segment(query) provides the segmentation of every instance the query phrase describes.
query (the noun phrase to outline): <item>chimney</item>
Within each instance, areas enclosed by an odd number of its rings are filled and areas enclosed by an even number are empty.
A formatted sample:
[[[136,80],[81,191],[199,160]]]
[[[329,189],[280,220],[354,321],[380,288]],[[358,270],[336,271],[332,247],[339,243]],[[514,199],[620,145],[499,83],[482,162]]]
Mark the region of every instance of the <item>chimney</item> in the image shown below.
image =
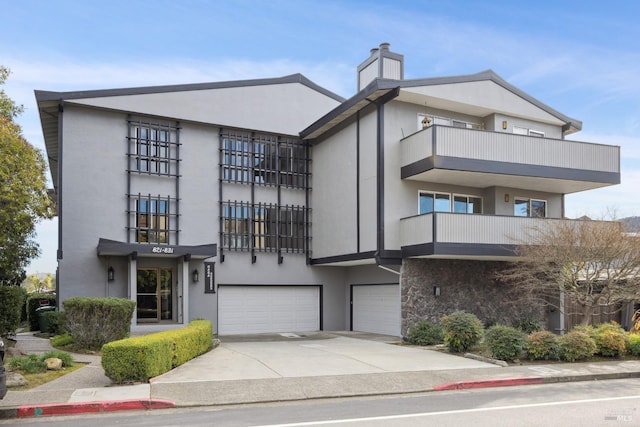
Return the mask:
[[[403,80],[404,76],[404,56],[390,51],[390,44],[385,42],[380,44],[378,48],[372,48],[370,51],[370,56],[357,67],[357,91],[364,89],[370,83],[377,78],[383,78],[399,80]]]

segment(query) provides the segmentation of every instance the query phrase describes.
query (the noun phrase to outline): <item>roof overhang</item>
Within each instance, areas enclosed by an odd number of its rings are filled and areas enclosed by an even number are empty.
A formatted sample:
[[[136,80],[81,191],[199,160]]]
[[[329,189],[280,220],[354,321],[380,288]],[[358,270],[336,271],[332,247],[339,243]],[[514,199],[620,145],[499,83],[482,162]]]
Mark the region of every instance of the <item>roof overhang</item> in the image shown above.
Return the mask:
[[[186,257],[190,259],[205,259],[217,256],[217,244],[212,244],[198,245],[194,246],[188,245],[177,245],[128,243],[101,238],[98,241],[97,252],[98,256],[131,256],[134,258],[141,257],[154,257],[169,258]]]

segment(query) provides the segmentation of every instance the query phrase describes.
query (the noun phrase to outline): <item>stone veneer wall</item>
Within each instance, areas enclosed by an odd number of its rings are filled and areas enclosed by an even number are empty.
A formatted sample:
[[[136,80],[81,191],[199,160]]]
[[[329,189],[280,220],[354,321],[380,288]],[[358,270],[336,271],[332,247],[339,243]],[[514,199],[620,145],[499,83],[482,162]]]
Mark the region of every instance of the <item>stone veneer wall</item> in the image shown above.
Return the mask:
[[[497,270],[505,267],[507,263],[491,261],[448,260],[436,259],[404,259],[401,274],[401,293],[402,335],[406,336],[408,328],[421,320],[438,321],[443,316],[457,310],[463,310],[475,314],[486,324],[487,322],[511,325],[514,320],[525,318],[538,320],[544,327],[546,323],[545,309],[540,305],[530,304],[517,306],[505,296],[505,285],[497,283],[494,277]],[[434,297],[434,286],[440,287],[440,297]]]

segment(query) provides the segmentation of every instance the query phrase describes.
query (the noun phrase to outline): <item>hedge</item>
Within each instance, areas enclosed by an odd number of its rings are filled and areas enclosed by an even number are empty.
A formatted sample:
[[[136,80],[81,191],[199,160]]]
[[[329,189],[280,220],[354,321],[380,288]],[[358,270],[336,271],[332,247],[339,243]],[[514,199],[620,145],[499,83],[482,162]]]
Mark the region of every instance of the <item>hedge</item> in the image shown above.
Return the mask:
[[[21,319],[21,315],[24,299],[24,290],[16,286],[0,286],[0,335],[5,336],[16,331],[20,324]]]
[[[211,322],[206,320],[195,320],[185,327],[179,329],[155,333],[144,336],[134,337],[108,343],[102,347],[102,363],[106,376],[116,383],[143,382],[148,382],[149,379],[162,374],[210,350],[213,345],[213,335]]]
[[[56,296],[52,294],[38,293],[33,293],[28,296],[26,303],[27,318],[29,325],[31,331],[35,331],[39,330],[38,315],[36,311],[41,306],[41,300],[42,302],[46,301],[46,304],[42,304],[43,305],[56,306]]]
[[[72,337],[75,344],[79,347],[98,350],[105,344],[112,341],[123,339],[129,336],[131,321],[135,307],[135,302],[124,298],[118,298],[102,297],[98,298],[80,297],[67,298],[63,303],[66,321],[65,326],[66,330]]]

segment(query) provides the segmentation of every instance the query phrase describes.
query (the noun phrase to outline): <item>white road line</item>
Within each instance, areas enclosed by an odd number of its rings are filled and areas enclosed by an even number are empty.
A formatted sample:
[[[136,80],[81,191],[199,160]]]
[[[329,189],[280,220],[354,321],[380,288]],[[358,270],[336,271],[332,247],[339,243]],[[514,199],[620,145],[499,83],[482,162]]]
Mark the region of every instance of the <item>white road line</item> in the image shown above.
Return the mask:
[[[369,421],[388,420],[413,418],[440,415],[495,411],[513,409],[527,408],[549,406],[553,406],[588,403],[636,399],[640,399],[640,395],[626,396],[606,398],[602,398],[578,400],[517,405],[480,408],[446,411],[431,412],[408,414],[394,415],[374,417],[358,418],[336,420],[316,421],[282,424],[276,424],[256,426],[257,427],[283,427],[306,426],[327,425]]]

